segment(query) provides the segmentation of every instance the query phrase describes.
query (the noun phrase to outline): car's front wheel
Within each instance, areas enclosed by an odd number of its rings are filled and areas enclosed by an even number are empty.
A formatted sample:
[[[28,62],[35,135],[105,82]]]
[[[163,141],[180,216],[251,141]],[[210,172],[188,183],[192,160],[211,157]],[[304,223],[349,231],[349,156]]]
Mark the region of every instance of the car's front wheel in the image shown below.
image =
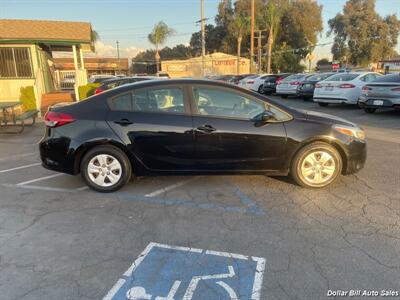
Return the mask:
[[[328,106],[328,103],[322,102],[318,102],[319,106],[324,107]]]
[[[334,182],[342,172],[343,164],[341,156],[333,146],[323,142],[314,142],[300,149],[293,159],[291,167],[291,175],[297,184],[309,188],[322,188],[327,186]]]
[[[109,145],[95,147],[88,151],[84,156],[81,162],[81,174],[87,185],[92,189],[96,191],[106,193],[115,191],[123,187],[130,179],[132,172],[132,168],[129,160],[125,153],[116,147]]]
[[[364,111],[367,113],[371,113],[369,114],[375,113],[376,109],[377,108],[364,108]]]

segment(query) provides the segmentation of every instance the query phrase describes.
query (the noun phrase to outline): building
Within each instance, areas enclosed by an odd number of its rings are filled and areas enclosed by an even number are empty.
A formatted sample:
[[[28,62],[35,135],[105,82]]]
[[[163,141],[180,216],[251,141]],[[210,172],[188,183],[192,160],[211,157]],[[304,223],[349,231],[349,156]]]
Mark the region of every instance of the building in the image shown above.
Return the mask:
[[[170,60],[161,62],[161,68],[163,72],[167,72],[171,78],[184,77],[190,77],[197,78],[202,76],[202,57],[197,57],[184,60]],[[220,75],[237,74],[237,65],[238,61],[236,56],[218,52],[206,55],[204,60],[205,74],[203,75]],[[250,64],[250,60],[246,58],[240,58],[239,65],[239,74],[244,74],[249,73]]]
[[[127,75],[129,66],[128,62],[128,58],[92,58],[85,58],[84,67],[87,71],[89,77],[92,75],[100,74],[109,75],[115,75],[122,74]],[[65,71],[70,71],[74,70],[74,63],[73,58],[54,58],[54,66],[56,70]]]
[[[75,92],[77,94],[77,89],[79,85],[83,85],[87,83],[87,74],[84,63],[84,52],[93,52],[94,48],[92,37],[92,28],[90,23],[82,22],[49,21],[37,20],[12,20],[2,19],[0,25],[0,101],[15,101],[20,99],[20,91],[21,87],[25,87],[32,86],[35,93],[36,103],[38,108],[43,107],[45,101],[43,101],[47,94],[59,91],[59,83],[55,80],[53,54],[58,51],[67,52],[72,52],[74,67],[74,75],[73,79]]]
[[[397,57],[389,59],[386,59],[379,61],[380,66],[383,72],[400,72],[400,56]]]

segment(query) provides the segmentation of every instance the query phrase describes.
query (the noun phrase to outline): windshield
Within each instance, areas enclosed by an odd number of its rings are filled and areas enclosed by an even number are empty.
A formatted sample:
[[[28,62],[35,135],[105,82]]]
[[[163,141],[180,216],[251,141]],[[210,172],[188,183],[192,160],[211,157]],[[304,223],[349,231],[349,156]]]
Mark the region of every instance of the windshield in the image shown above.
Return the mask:
[[[293,74],[295,75],[291,75],[282,80],[282,82],[288,82],[301,79],[305,77],[307,75],[301,74]]]
[[[320,73],[322,74],[317,74],[310,76],[312,77],[307,78],[307,80],[314,81],[320,81],[326,79],[334,74],[332,73]]]

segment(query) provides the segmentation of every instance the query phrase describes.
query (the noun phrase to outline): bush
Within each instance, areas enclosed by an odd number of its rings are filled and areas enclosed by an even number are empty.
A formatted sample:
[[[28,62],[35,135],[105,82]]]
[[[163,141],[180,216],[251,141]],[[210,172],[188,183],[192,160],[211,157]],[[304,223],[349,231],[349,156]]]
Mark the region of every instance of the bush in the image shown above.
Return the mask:
[[[79,100],[81,101],[93,95],[96,88],[100,86],[102,84],[96,83],[88,83],[87,85],[81,86],[78,87],[79,96]]]
[[[25,110],[35,110],[37,109],[36,104],[36,100],[33,86],[28,86],[24,87],[21,87],[20,90],[20,100]]]

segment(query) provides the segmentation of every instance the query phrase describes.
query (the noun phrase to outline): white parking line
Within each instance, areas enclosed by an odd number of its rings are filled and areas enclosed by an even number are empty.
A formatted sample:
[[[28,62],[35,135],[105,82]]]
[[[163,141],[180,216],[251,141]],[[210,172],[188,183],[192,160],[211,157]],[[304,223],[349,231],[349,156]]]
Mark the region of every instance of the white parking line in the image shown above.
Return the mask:
[[[9,169],[1,170],[0,169],[0,173],[5,173],[13,171],[27,168],[37,166],[42,164],[40,163],[32,163],[34,164],[30,164],[17,167]]]
[[[0,158],[0,161],[4,161],[11,160],[15,159],[20,158],[36,155],[37,153],[35,152],[31,152],[33,153],[27,153],[15,155],[9,156],[8,157]]]
[[[57,177],[60,176],[67,175],[63,173],[58,173],[56,174],[55,174],[47,176],[34,179],[23,182],[16,184],[17,186],[21,186],[36,182]]]
[[[154,197],[171,190],[184,185],[194,180],[199,178],[201,176],[197,176],[188,180],[182,181],[172,185],[168,186],[164,188],[159,189],[153,192],[146,194],[145,197]]]
[[[66,192],[70,193],[79,192],[79,189],[74,189],[58,188],[42,186],[28,185],[18,185],[20,186],[13,184],[1,184],[1,186],[13,188],[24,189],[28,189],[45,191],[52,192]]]

